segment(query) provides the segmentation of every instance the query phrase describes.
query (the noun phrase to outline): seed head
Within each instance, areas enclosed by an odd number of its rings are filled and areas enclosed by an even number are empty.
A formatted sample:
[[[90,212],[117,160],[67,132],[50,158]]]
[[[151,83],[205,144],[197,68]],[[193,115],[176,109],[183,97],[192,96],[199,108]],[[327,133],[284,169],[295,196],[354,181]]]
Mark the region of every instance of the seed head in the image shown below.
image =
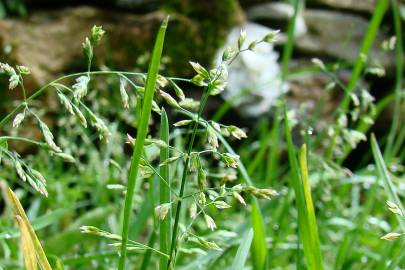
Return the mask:
[[[209,215],[205,214],[204,217],[206,224],[209,229],[213,231],[214,230],[215,230],[217,226],[216,225],[214,221]]]
[[[155,207],[155,213],[157,217],[159,217],[160,220],[164,220],[168,213],[170,209],[171,205],[170,203],[164,203],[166,204],[157,205],[159,206]]]
[[[403,234],[392,232],[390,233],[389,233],[381,237],[381,239],[389,241],[392,241],[397,239],[403,235]]]

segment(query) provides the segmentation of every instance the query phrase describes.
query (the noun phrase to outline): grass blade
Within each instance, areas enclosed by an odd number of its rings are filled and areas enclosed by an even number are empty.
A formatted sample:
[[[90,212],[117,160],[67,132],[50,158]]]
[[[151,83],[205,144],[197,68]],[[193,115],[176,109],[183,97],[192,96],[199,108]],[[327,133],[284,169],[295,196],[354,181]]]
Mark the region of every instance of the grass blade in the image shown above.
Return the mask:
[[[159,236],[160,246],[160,250],[162,253],[169,254],[170,243],[171,235],[170,231],[171,227],[171,212],[170,210],[165,219],[160,220],[160,231]],[[169,125],[167,115],[164,109],[162,109],[161,120],[161,140],[165,142],[169,146]],[[168,203],[171,201],[169,188],[161,181],[159,181],[160,199],[160,204]],[[167,182],[170,186],[169,171],[169,163],[160,167],[160,174]],[[169,159],[169,147],[160,149],[160,158],[161,162]],[[168,259],[162,256],[161,255],[160,260],[159,269],[166,270],[168,266]]]
[[[372,133],[371,140],[371,145],[374,158],[377,168],[378,171],[383,181],[383,185],[389,199],[391,201],[397,205],[401,210],[403,212],[404,212],[404,208],[395,190],[395,186],[391,179],[385,163],[381,152],[375,137]],[[402,217],[397,216],[401,226],[402,229],[405,233],[405,221]]]
[[[307,216],[310,233],[314,247],[312,252],[315,257],[319,268],[316,269],[321,269],[323,264],[318,231],[313,204],[309,179],[307,161],[307,148],[305,144],[301,147],[300,156],[300,166],[301,170],[302,186],[306,205],[308,216]]]
[[[384,157],[391,158],[397,154],[396,152],[393,152],[394,141],[395,137],[400,130],[400,119],[401,111],[402,93],[404,62],[403,49],[402,32],[402,28],[399,7],[397,1],[392,1],[392,6],[394,25],[396,39],[395,58],[396,75],[395,90],[395,95],[394,112],[392,124],[388,137],[386,147],[384,153]],[[403,145],[400,136],[397,140],[399,140],[399,144]]]
[[[16,219],[20,229],[21,235],[21,244],[22,252],[24,259],[24,264],[27,270],[36,270],[37,268],[36,252],[29,233],[26,223],[21,216],[17,215],[16,214]]]
[[[347,87],[344,98],[340,106],[343,110],[345,112],[348,108],[350,101],[350,95],[355,88],[362,73],[365,64],[362,58],[362,54],[367,56],[373,44],[378,32],[380,24],[382,20],[388,5],[389,0],[379,0],[374,10],[373,15],[366,33],[361,46],[360,51],[355,63],[351,78]]]
[[[253,231],[254,233],[253,237],[252,252],[252,257],[253,265],[255,270],[261,270],[265,268],[267,253],[266,236],[265,225],[259,204],[256,198],[252,198],[252,204],[251,202],[252,210],[251,219]],[[253,185],[252,181],[245,167],[241,161],[238,165],[238,170],[242,176],[243,181],[248,185]],[[224,146],[228,152],[232,154],[236,154],[232,147],[228,143],[222,135],[218,132],[215,132],[218,138]]]
[[[249,251],[252,242],[253,236],[253,229],[250,229],[243,237],[232,265],[231,269],[236,270],[243,270],[244,268]]]
[[[28,219],[22,206],[14,192],[9,188],[8,191],[8,197],[16,217],[18,223],[20,228],[21,237],[22,241],[24,258],[26,264],[26,268],[30,270],[32,269],[36,269],[37,263],[38,263],[42,270],[51,270],[51,267],[48,261],[44,251],[39,240],[36,235],[34,230],[31,225]]]
[[[133,201],[134,194],[139,162],[142,154],[144,142],[147,132],[149,120],[151,112],[152,104],[158,72],[164,41],[164,37],[168,22],[168,18],[166,18],[160,28],[156,40],[151,59],[148,71],[145,88],[145,94],[142,109],[141,117],[138,128],[135,147],[134,148],[131,163],[131,167],[128,179],[127,192],[125,198],[122,233],[121,254],[119,258],[118,269],[121,270],[125,269],[125,263],[127,250],[126,247],[128,240],[129,224]]]
[[[296,205],[298,213],[298,225],[299,237],[302,242],[308,269],[314,269],[318,270],[323,269],[322,259],[320,254],[319,239],[317,243],[317,233],[314,226],[316,226],[315,217],[311,222],[310,214],[308,210],[312,208],[313,212],[312,201],[307,193],[309,193],[309,189],[304,187],[303,181],[308,181],[306,166],[305,164],[300,165],[302,166],[301,171],[305,171],[302,177],[307,179],[301,181],[301,177],[299,173],[299,168],[296,156],[296,151],[293,144],[291,131],[290,131],[286,108],[285,107],[284,117],[285,129],[288,152],[288,156],[292,174],[292,184],[294,189],[296,200]],[[304,156],[303,161],[307,162]]]
[[[257,199],[253,198],[251,203],[252,209],[251,220],[252,226],[254,233],[253,238],[252,253],[252,257],[254,269],[259,270],[265,269],[265,266],[267,258],[267,246],[265,240],[266,236],[263,217]]]

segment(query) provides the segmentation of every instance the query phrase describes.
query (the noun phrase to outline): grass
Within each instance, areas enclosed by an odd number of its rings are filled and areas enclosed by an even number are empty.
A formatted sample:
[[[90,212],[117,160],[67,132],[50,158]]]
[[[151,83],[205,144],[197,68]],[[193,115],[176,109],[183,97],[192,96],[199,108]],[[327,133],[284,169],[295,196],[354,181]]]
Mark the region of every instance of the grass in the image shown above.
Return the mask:
[[[217,108],[211,117],[204,111],[216,91],[221,91],[226,79],[224,75],[235,59],[246,50],[242,31],[237,47],[226,49],[220,65],[209,70],[193,62],[191,66],[197,74],[191,79],[160,76],[165,73],[159,69],[167,23],[167,18],[159,29],[147,73],[132,71],[86,71],[63,76],[45,85],[31,95],[25,95],[22,103],[0,119],[0,133],[1,179],[2,197],[12,202],[0,215],[0,269],[90,269],[117,269],[137,269],[294,269],[398,269],[405,264],[402,234],[405,230],[402,201],[405,157],[402,150],[405,137],[405,128],[401,127],[403,49],[401,40],[396,43],[395,52],[397,59],[394,90],[375,102],[364,103],[358,84],[367,69],[359,56],[353,67],[351,80],[347,86],[340,82],[331,69],[333,63],[326,64],[326,71],[311,67],[303,68],[304,72],[323,72],[346,93],[339,107],[345,111],[349,124],[339,124],[339,115],[325,124],[319,114],[326,101],[321,99],[314,112],[289,107],[283,95],[279,106],[272,108],[275,121],[270,122],[266,115],[258,119],[259,128],[241,129],[235,126],[242,124],[230,112],[232,101],[226,102]],[[388,130],[369,136],[374,124],[350,118],[356,107],[350,94],[356,94],[365,110],[360,112],[360,118],[369,117],[375,120],[394,104],[393,120]],[[56,91],[63,107],[55,117],[60,120],[53,126],[44,127],[47,123],[34,101],[48,91]],[[295,73],[289,69],[294,47],[294,29],[301,2],[292,1],[295,11],[288,28],[288,37],[282,56],[282,76],[283,82]],[[362,54],[369,54],[389,1],[380,0],[377,4],[361,48]],[[42,138],[37,140],[20,133],[27,123],[40,121]],[[392,4],[395,34],[400,38],[402,30],[398,4]],[[31,144],[38,151],[33,154],[16,154],[15,142]],[[203,95],[199,103],[186,98],[191,96],[188,89],[201,87]],[[24,111],[25,115],[18,129],[12,127],[15,116]],[[87,85],[70,86],[80,76],[91,78]],[[17,90],[24,92],[23,81],[26,75],[19,73]],[[75,98],[79,86],[88,92],[82,99]],[[394,231],[398,240],[388,241],[381,238]],[[352,151],[364,137],[370,141],[362,142],[360,154]],[[397,206],[388,210],[387,199]],[[135,133],[135,142],[125,135]],[[257,43],[273,39],[271,34]],[[127,83],[117,85],[117,78]],[[336,132],[329,136],[329,127]],[[94,41],[88,49],[93,51]],[[294,109],[298,118],[291,114]],[[219,123],[224,118],[227,124]]]
[[[171,212],[169,209],[168,218],[160,221],[159,241],[160,245],[160,251],[163,253],[169,254],[169,250],[171,235]],[[161,117],[161,140],[165,142],[168,145],[170,145],[169,140],[169,125],[166,112],[163,109]],[[159,189],[160,194],[159,203],[162,204],[166,203],[170,203],[171,199],[170,191],[167,186],[160,182]],[[163,178],[168,180],[170,186],[170,171],[169,164],[160,167],[160,174]],[[169,159],[169,152],[167,148],[162,148],[160,154],[160,158],[161,162]],[[159,265],[160,269],[167,269],[168,265],[168,260],[161,256]]]
[[[302,147],[300,154],[300,161],[299,166],[297,161],[295,148],[293,144],[291,132],[289,126],[287,112],[285,112],[284,119],[285,131],[288,150],[288,155],[292,176],[292,185],[294,189],[296,200],[296,206],[298,213],[298,231],[299,239],[301,239],[307,264],[308,269],[323,269],[322,257],[321,252],[316,221],[313,206],[309,182],[307,162],[307,153],[305,143]]]
[[[152,106],[152,102],[154,94],[160,61],[163,48],[165,32],[168,24],[168,17],[162,24],[157,35],[156,42],[153,50],[145,86],[145,94],[142,107],[141,116],[137,133],[136,140],[131,161],[130,173],[128,179],[127,192],[125,197],[123,217],[122,237],[121,248],[121,254],[119,260],[118,269],[121,270],[125,269],[125,264],[129,231],[130,219],[135,189],[136,179],[138,175],[138,167],[142,155],[144,143],[147,133],[150,117]]]

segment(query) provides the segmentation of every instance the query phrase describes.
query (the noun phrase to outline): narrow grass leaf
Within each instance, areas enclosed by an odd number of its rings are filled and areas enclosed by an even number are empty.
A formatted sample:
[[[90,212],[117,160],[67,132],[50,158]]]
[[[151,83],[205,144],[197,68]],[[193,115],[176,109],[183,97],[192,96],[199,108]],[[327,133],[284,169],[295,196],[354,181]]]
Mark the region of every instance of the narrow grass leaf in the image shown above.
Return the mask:
[[[296,205],[298,213],[298,221],[299,237],[302,242],[305,256],[307,264],[307,268],[311,270],[314,269],[318,270],[323,269],[321,261],[319,260],[314,252],[316,249],[316,244],[311,236],[310,224],[308,218],[309,214],[307,209],[304,192],[302,185],[301,178],[299,172],[299,168],[297,160],[295,148],[293,144],[291,131],[290,131],[286,108],[284,108],[284,115],[285,133],[287,144],[288,152],[288,156],[291,169],[292,177],[292,184],[294,189],[296,200]]]
[[[371,140],[371,144],[373,155],[377,168],[379,174],[383,181],[383,185],[388,197],[390,201],[396,204],[404,214],[404,208],[395,190],[396,190],[394,183],[392,181],[387,168],[381,152],[375,137],[372,133]],[[402,229],[405,233],[405,221],[400,215],[396,215],[400,223]]]
[[[247,232],[246,232],[242,239],[236,255],[232,264],[231,270],[243,270],[246,262],[253,237],[253,229],[251,229]]]
[[[37,262],[35,249],[30,236],[29,231],[24,221],[21,216],[17,215],[16,214],[16,219],[19,226],[21,238],[21,244],[22,252],[24,259],[24,264],[26,269],[29,270],[36,270],[37,268]]]
[[[392,125],[389,134],[388,132],[387,144],[384,153],[384,157],[392,158],[398,153],[393,151],[394,141],[395,137],[398,135],[400,126],[401,104],[403,100],[402,93],[403,78],[404,62],[402,32],[402,28],[399,7],[399,3],[396,1],[391,1],[391,3],[393,14],[394,25],[396,41],[395,50],[395,64],[396,70],[395,95],[395,99],[393,117]],[[403,140],[399,136],[395,142],[402,146]]]
[[[362,55],[368,56],[369,51],[373,44],[379,30],[380,24],[383,18],[389,2],[389,0],[379,0],[374,10],[372,18],[370,22],[366,33],[361,46],[359,55],[356,60],[352,74],[351,78],[347,87],[344,98],[340,106],[345,112],[349,105],[351,99],[350,95],[355,88],[362,73],[365,64]]]
[[[311,238],[314,245],[312,253],[315,257],[316,261],[319,268],[318,269],[322,268],[323,263],[319,237],[314,208],[312,198],[308,172],[307,159],[307,149],[305,144],[301,147],[300,156],[300,165],[301,171],[302,185],[308,216],[307,216]]]
[[[32,260],[32,252],[35,252],[37,261],[42,270],[52,270],[41,244],[35,233],[35,232],[30,223],[21,204],[18,199],[14,192],[9,188],[7,194],[8,192],[8,198],[10,202],[20,228],[21,238],[25,244],[27,244],[31,247],[23,247],[24,256],[28,256],[31,258],[25,258],[25,262],[31,266]],[[36,269],[35,267],[31,269]]]
[[[127,251],[126,247],[128,240],[129,226],[134,194],[139,162],[142,155],[145,138],[147,133],[149,120],[151,112],[152,104],[160,62],[164,42],[164,38],[168,22],[168,18],[166,18],[162,24],[159,30],[154,47],[148,71],[145,88],[145,92],[139,125],[137,133],[136,142],[133,152],[130,171],[128,179],[127,192],[125,197],[123,221],[121,251],[121,255],[119,258],[118,269],[121,270],[125,269],[125,263]]]

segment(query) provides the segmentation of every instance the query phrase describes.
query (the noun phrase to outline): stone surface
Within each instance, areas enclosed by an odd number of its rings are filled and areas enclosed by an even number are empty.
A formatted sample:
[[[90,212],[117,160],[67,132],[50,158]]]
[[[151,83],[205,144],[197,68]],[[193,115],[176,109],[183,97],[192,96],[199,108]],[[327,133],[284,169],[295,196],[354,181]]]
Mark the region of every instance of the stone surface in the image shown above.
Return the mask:
[[[298,38],[295,45],[299,51],[319,56],[324,55],[346,60],[347,61],[353,63],[357,57],[360,50],[361,44],[368,27],[368,21],[359,16],[346,14],[336,11],[316,10],[306,9],[303,14],[306,25],[308,30],[306,34]],[[394,65],[394,58],[393,54],[386,54],[382,53],[380,46],[384,39],[389,37],[380,31],[370,52],[369,59],[376,60],[385,67],[389,68]]]
[[[373,11],[376,4],[377,0],[309,0],[308,3],[310,5],[312,4],[323,5],[334,8],[339,9],[345,9],[349,10],[365,12],[369,12],[371,13]]]
[[[143,15],[139,15],[113,10],[109,10],[86,6],[81,6],[63,9],[38,11],[33,13],[25,19],[8,19],[0,21],[0,45],[3,49],[0,60],[14,64],[25,65],[31,69],[33,75],[27,77],[28,88],[35,88],[51,80],[67,71],[85,70],[85,62],[82,56],[82,43],[93,25],[102,25],[107,32],[96,52],[95,61],[95,66],[99,66],[104,64],[122,69],[132,69],[136,68],[143,71],[147,70],[147,60],[141,65],[137,59],[148,54],[151,50],[158,27],[167,14],[171,13],[171,20],[167,31],[164,54],[169,60],[165,66],[165,74],[175,74],[179,76],[188,76],[192,71],[187,62],[191,60],[198,61],[206,65],[210,63],[217,49],[225,41],[225,35],[230,27],[242,20],[236,0],[214,1],[207,1],[203,6],[193,6],[191,0],[175,0],[165,2],[161,9],[167,12],[157,11]]]
[[[249,20],[253,21],[257,21],[262,23],[272,28],[280,29],[284,32],[287,31],[288,22],[292,17],[294,13],[293,6],[287,3],[279,2],[270,2],[253,6],[247,10],[247,16]],[[295,30],[295,36],[299,36],[305,34],[307,31],[304,19],[301,13],[297,18]],[[283,34],[280,41],[285,41],[285,37]]]
[[[248,51],[241,54],[232,64],[229,69],[228,83],[223,95],[226,100],[230,101],[242,116],[247,117],[257,116],[268,111],[274,103],[276,99],[287,88],[281,84],[280,75],[280,68],[277,62],[279,56],[277,52],[272,49],[274,45],[263,43],[256,46],[254,52]],[[260,39],[272,30],[272,29],[253,23],[248,22],[240,27],[235,27],[228,36],[226,43],[233,47],[237,42],[241,27],[245,29],[247,33],[245,44],[249,44],[251,41]],[[219,50],[218,58],[221,57],[223,50]]]
[[[141,40],[146,44],[150,44],[160,21],[164,18],[164,14],[156,13],[144,16],[137,16],[109,13],[90,7],[80,7],[51,12],[37,13],[25,20],[8,19],[0,22],[0,37],[1,47],[10,47],[10,52],[2,57],[8,62],[25,65],[31,69],[32,76],[27,76],[28,84],[33,87],[42,85],[78,63],[85,63],[82,54],[82,42],[89,33],[91,28],[95,24],[102,25],[107,32],[106,39],[102,44],[101,50],[106,50],[107,42],[111,46],[117,48],[117,39],[123,45],[132,40]],[[123,49],[111,52],[118,63],[120,59]],[[96,60],[104,61],[96,57]],[[115,23],[120,20],[120,24]]]

